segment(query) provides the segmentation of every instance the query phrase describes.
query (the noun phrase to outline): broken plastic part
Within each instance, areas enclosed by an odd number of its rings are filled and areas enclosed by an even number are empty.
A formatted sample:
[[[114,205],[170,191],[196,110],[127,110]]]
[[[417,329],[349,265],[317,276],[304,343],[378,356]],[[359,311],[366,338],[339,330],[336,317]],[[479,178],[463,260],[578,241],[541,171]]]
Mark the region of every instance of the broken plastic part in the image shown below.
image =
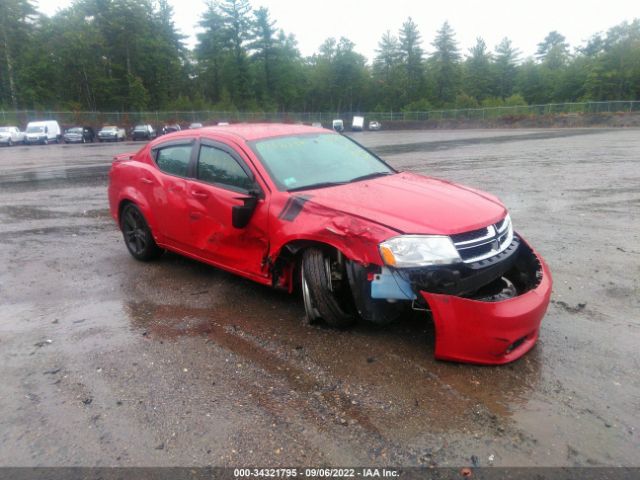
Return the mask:
[[[538,337],[540,325],[548,306],[552,288],[552,279],[548,268],[544,262],[534,251],[530,250],[535,262],[522,262],[511,275],[527,276],[527,279],[519,278],[520,282],[528,283],[532,288],[518,296],[502,301],[483,301],[422,291],[420,293],[431,309],[436,332],[435,355],[437,359],[483,364],[504,364],[518,359],[533,347]]]
[[[382,266],[381,273],[375,274],[371,286],[371,297],[376,299],[397,300],[414,300],[416,296],[412,289],[411,284],[398,273]]]

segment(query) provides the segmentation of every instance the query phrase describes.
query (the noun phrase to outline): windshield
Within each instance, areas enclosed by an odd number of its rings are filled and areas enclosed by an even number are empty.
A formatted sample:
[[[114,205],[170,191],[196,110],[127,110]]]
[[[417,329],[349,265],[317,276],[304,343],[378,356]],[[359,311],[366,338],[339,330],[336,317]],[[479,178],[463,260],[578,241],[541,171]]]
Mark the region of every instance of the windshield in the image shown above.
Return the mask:
[[[67,133],[82,133],[82,128],[75,127],[77,128],[71,128],[67,130]]]
[[[0,132],[8,132],[10,131],[8,127],[0,127]]]
[[[113,126],[106,126],[108,127],[103,127],[102,131],[116,131],[117,129],[117,127]]]
[[[307,135],[280,137],[261,140],[253,143],[254,150],[261,159],[265,167],[280,190],[298,190],[335,184],[348,183],[355,180],[394,173],[395,171],[354,142],[340,135],[332,134],[312,134]]]
[[[137,125],[134,129],[134,131],[145,131],[147,130],[147,126],[145,125]]]
[[[26,131],[28,133],[40,133],[44,131],[44,127],[40,126],[29,126]]]

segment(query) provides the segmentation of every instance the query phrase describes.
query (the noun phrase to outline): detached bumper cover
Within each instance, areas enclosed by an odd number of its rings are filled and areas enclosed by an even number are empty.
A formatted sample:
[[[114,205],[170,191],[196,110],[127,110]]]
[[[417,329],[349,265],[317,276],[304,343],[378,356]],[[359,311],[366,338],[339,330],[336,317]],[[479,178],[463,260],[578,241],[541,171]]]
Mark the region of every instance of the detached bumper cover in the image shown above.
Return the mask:
[[[537,287],[521,295],[507,300],[495,302],[486,302],[449,295],[420,291],[421,296],[425,299],[431,309],[436,331],[435,358],[439,359],[481,364],[504,364],[518,359],[534,346],[539,334],[540,323],[546,312],[550,299],[552,284],[550,272],[542,258],[534,252],[541,265],[542,277]]]

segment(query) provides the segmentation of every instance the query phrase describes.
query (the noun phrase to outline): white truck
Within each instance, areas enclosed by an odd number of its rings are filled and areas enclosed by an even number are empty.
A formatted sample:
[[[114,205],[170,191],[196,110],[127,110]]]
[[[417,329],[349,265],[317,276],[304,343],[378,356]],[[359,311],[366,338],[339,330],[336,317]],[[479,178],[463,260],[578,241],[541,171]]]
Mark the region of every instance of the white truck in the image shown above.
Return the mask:
[[[354,131],[362,131],[364,128],[364,117],[360,116],[354,116],[352,120],[351,130]]]
[[[11,146],[18,143],[23,143],[25,139],[25,133],[20,131],[18,127],[12,126],[2,126],[0,129],[0,144],[4,144],[8,146]]]
[[[62,137],[62,131],[57,121],[49,120],[43,121],[36,121],[28,123],[25,133],[26,134],[24,142],[26,144],[47,144],[51,142],[59,143]]]

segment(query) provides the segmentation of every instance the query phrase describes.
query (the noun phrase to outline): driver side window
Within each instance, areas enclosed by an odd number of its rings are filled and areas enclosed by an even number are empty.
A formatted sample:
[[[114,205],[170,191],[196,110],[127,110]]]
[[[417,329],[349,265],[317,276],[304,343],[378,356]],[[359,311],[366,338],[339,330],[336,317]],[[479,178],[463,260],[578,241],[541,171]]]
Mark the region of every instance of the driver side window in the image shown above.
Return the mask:
[[[206,145],[202,145],[200,151],[197,172],[197,178],[207,183],[221,185],[235,190],[239,189],[245,191],[251,190],[254,186],[254,182],[235,159],[231,155],[224,151],[217,148]]]

